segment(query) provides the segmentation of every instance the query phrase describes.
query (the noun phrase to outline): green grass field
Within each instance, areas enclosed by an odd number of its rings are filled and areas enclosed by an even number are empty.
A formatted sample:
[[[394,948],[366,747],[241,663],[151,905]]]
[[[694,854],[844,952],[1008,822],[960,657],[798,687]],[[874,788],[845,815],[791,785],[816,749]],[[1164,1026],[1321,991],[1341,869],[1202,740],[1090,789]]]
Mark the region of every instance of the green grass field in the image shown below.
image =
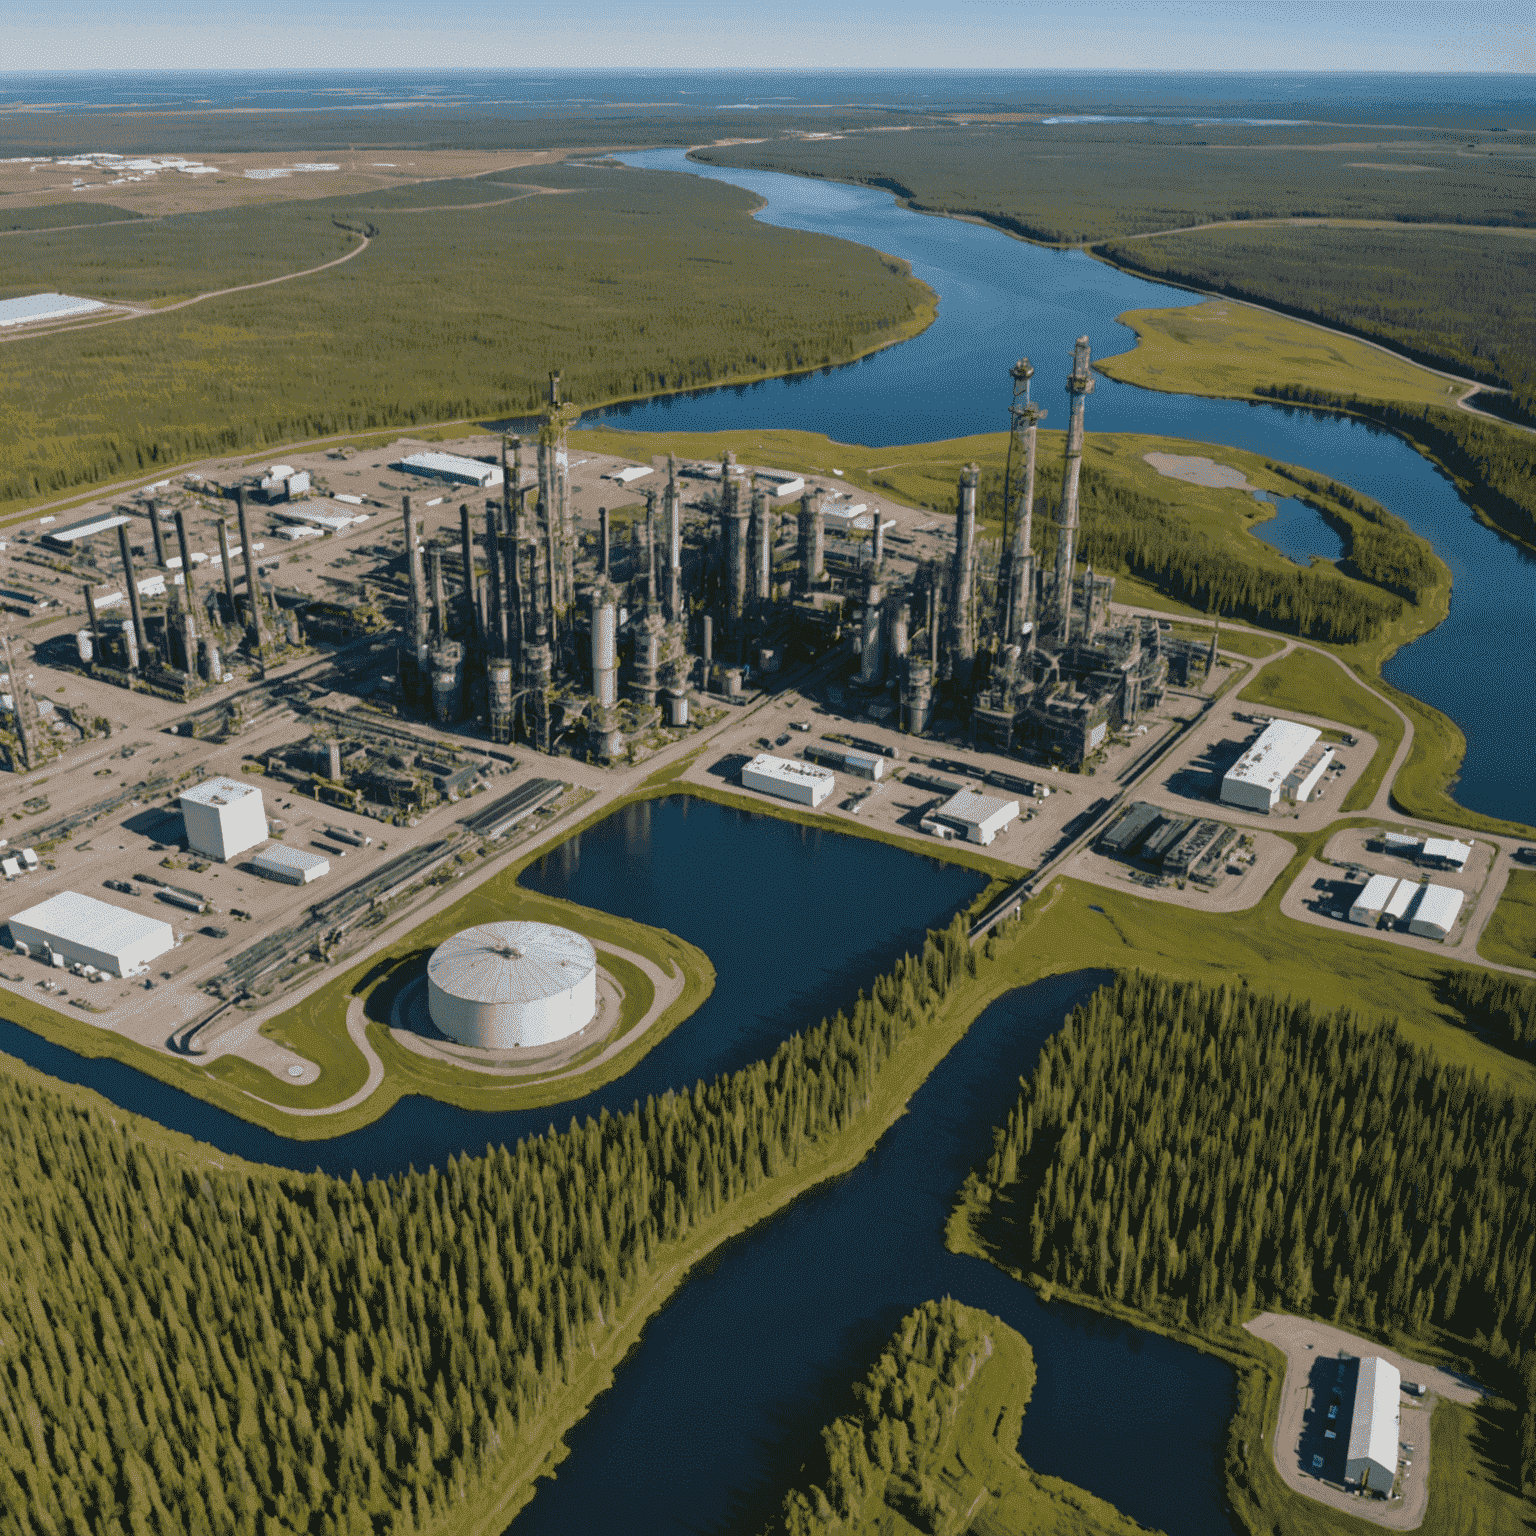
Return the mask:
[[[1188,307],[1130,311],[1118,318],[1137,332],[1137,344],[1131,351],[1096,361],[1096,369],[1110,377],[1148,389],[1256,399],[1255,385],[1283,382],[1355,394],[1374,399],[1441,405],[1453,404],[1462,389],[1417,364],[1394,357],[1363,341],[1322,331],[1315,325],[1221,298]]]
[[[1478,953],[1488,960],[1529,970],[1536,967],[1536,871],[1513,870],[1503,893],[1479,940]]]

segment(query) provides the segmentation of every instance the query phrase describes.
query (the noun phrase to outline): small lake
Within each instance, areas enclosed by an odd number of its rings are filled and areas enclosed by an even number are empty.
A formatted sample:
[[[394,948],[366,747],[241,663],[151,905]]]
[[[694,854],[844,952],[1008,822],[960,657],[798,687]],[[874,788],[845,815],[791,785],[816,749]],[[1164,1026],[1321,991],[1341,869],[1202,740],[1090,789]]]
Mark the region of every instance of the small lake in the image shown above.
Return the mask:
[[[845,367],[784,379],[638,402],[593,413],[586,421],[641,431],[706,431],[760,427],[823,432],[839,442],[886,446],[1007,430],[1008,366],[1027,353],[1036,367],[1035,398],[1049,409],[1048,427],[1065,425],[1064,387],[1074,338],[1087,333],[1096,359],[1127,351],[1136,338],[1116,317],[1125,310],[1190,306],[1203,297],[1114,270],[1083,253],[1034,247],[986,226],[904,210],[887,192],[778,173],[705,166],[675,149],[622,155],[631,166],[701,175],[745,187],[765,199],[762,221],[848,239],[905,259],[940,296],[939,318],[923,335]],[[1536,669],[1522,664],[1536,620],[1536,557],[1478,523],[1448,478],[1396,436],[1352,419],[1291,407],[1152,392],[1099,377],[1087,408],[1087,430],[1148,433],[1246,449],[1330,476],[1378,500],[1428,538],[1452,571],[1454,592],[1449,616],[1438,628],[1399,651],[1383,669],[1387,680],[1449,714],[1466,735],[1468,748],[1454,796],[1469,809],[1529,823],[1536,815]]]
[[[1295,497],[1276,497],[1263,493],[1256,498],[1275,507],[1275,516],[1250,527],[1252,535],[1273,547],[1300,566],[1309,566],[1314,557],[1336,562],[1344,557],[1345,549],[1343,538],[1313,507]]]

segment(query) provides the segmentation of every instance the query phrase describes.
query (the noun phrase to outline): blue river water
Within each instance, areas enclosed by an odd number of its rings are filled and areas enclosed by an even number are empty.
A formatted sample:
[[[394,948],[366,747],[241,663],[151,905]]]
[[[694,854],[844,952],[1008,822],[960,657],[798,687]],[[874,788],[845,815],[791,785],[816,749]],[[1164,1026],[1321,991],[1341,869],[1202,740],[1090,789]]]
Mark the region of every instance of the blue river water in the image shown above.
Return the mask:
[[[911,213],[885,192],[781,174],[702,165],[676,149],[623,155],[631,166],[708,176],[745,187],[764,198],[763,221],[848,239],[905,259],[940,296],[939,318],[923,335],[855,364],[789,379],[655,399],[593,413],[586,421],[645,431],[792,428],[825,433],[836,441],[883,446],[1006,430],[1010,386],[1006,370],[1022,354],[1036,365],[1035,396],[1051,413],[1046,426],[1061,426],[1066,416],[1064,386],[1073,339],[1087,333],[1097,359],[1132,347],[1135,335],[1115,318],[1126,310],[1195,304],[1199,296],[1116,271],[1084,254],[1039,248],[975,223]],[[1324,473],[1378,500],[1431,540],[1455,580],[1450,616],[1438,628],[1399,651],[1383,670],[1388,681],[1442,710],[1461,727],[1468,745],[1454,797],[1469,809],[1522,822],[1536,821],[1536,670],[1523,664],[1536,615],[1536,557],[1478,523],[1450,480],[1396,436],[1351,419],[1289,407],[1147,391],[1100,376],[1088,404],[1088,430],[1149,433],[1241,448]]]

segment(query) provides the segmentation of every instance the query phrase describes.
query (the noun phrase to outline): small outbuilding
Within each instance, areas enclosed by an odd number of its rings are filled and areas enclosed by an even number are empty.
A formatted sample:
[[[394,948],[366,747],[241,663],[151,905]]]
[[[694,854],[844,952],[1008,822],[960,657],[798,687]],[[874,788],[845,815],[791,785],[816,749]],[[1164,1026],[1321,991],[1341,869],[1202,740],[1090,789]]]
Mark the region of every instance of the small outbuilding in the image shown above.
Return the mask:
[[[251,863],[253,868],[264,877],[288,884],[305,885],[330,873],[330,861],[323,856],[306,850],[291,848],[281,843],[274,843],[253,857]]]
[[[1383,916],[1394,926],[1405,918],[1419,891],[1418,883],[1404,878],[1398,884],[1383,910]]]
[[[1458,871],[1463,870],[1473,850],[1473,844],[1453,839],[1427,838],[1418,857],[1419,864],[1430,867]]]
[[[925,832],[947,838],[957,834],[967,841],[984,845],[991,844],[999,832],[1004,831],[1019,815],[1018,801],[983,795],[971,790],[961,790],[948,800],[922,818],[920,825]]]

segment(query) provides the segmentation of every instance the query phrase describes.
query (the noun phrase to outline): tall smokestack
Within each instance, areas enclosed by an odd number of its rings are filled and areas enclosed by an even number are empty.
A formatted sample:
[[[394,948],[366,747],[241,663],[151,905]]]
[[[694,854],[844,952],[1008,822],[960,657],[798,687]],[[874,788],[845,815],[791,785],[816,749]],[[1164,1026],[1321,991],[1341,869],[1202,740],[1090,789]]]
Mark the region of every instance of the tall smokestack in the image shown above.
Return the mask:
[[[599,536],[598,569],[600,578],[607,580],[610,576],[610,515],[607,506],[600,506],[598,510],[599,522]]]
[[[877,505],[872,512],[872,563],[877,569],[883,560],[884,554],[884,520],[880,510]]]
[[[681,620],[683,609],[681,590],[681,496],[677,478],[677,461],[675,455],[669,455],[668,480],[665,501],[667,567],[666,606],[668,619],[675,622]]]
[[[818,497],[814,502],[811,493],[807,492],[801,497],[798,521],[798,558],[800,569],[800,586],[802,593],[808,592],[821,581],[824,575],[824,518]]]
[[[491,500],[486,502],[486,529],[485,540],[488,590],[486,647],[488,655],[507,656],[507,617],[504,597],[501,550],[502,540],[497,504]]]
[[[748,588],[748,528],[749,508],[742,505],[739,482],[733,482],[723,504],[725,527],[725,554],[727,577],[727,612],[731,633],[739,638],[744,621]]]
[[[478,634],[482,628],[477,592],[470,507],[466,504],[460,504],[461,557],[463,576],[463,587],[471,622]]]
[[[1005,515],[1012,514],[1012,534],[1003,599],[1006,605],[1002,626],[1005,644],[1026,644],[1026,627],[1032,621],[1035,579],[1032,540],[1032,520],[1038,423],[1048,414],[1030,400],[1030,382],[1035,371],[1026,357],[1011,370],[1015,393],[1010,412],[1012,432],[1009,451],[1007,483],[1005,490]],[[1010,509],[1006,503],[1016,495],[1016,504]]]
[[[237,513],[247,584],[250,613],[250,640],[253,650],[259,652],[267,641],[261,615],[260,590],[257,577],[255,553],[251,539],[243,486],[236,486]]]
[[[1095,386],[1089,371],[1090,346],[1088,337],[1082,336],[1075,342],[1073,371],[1066,386],[1071,402],[1061,500],[1057,519],[1058,533],[1055,566],[1055,602],[1059,643],[1063,648],[1071,642],[1072,590],[1076,539],[1079,523],[1079,482],[1083,448],[1085,399]]]
[[[175,513],[175,524],[179,551],[182,564],[180,579],[185,591],[187,616],[193,639],[197,634],[196,613],[196,602],[192,561],[183,510],[178,509]],[[194,671],[196,666],[189,664],[187,671]]]
[[[151,526],[156,564],[163,569],[168,565],[165,546],[163,529],[161,525],[156,500],[150,499],[147,504],[148,514]]]
[[[119,540],[134,633],[140,657],[148,653],[148,648],[134,566],[126,524],[118,524]]]
[[[954,679],[963,687],[969,685],[974,655],[973,595],[976,500],[979,467],[973,462],[962,471],[959,484],[959,503],[956,528],[956,542],[952,580],[951,646]]]
[[[426,547],[425,554],[432,608],[432,633],[439,639],[447,638],[446,615],[446,594],[442,563],[442,552],[440,542],[435,539]]]
[[[771,600],[774,513],[769,510],[767,494],[761,489],[754,489],[752,501],[753,528],[752,539],[755,557],[754,595],[760,611],[765,611]]]
[[[93,657],[99,661],[102,657],[101,633],[93,589],[90,583],[85,583],[83,588],[88,619],[92,637]]]
[[[646,505],[645,528],[646,609],[648,614],[656,612],[658,600],[656,549],[656,493],[652,488],[644,492]]]
[[[227,519],[221,516],[218,531],[224,587],[229,610],[229,620],[231,627],[238,625],[239,619],[238,609],[236,603],[230,546],[228,535]]]

